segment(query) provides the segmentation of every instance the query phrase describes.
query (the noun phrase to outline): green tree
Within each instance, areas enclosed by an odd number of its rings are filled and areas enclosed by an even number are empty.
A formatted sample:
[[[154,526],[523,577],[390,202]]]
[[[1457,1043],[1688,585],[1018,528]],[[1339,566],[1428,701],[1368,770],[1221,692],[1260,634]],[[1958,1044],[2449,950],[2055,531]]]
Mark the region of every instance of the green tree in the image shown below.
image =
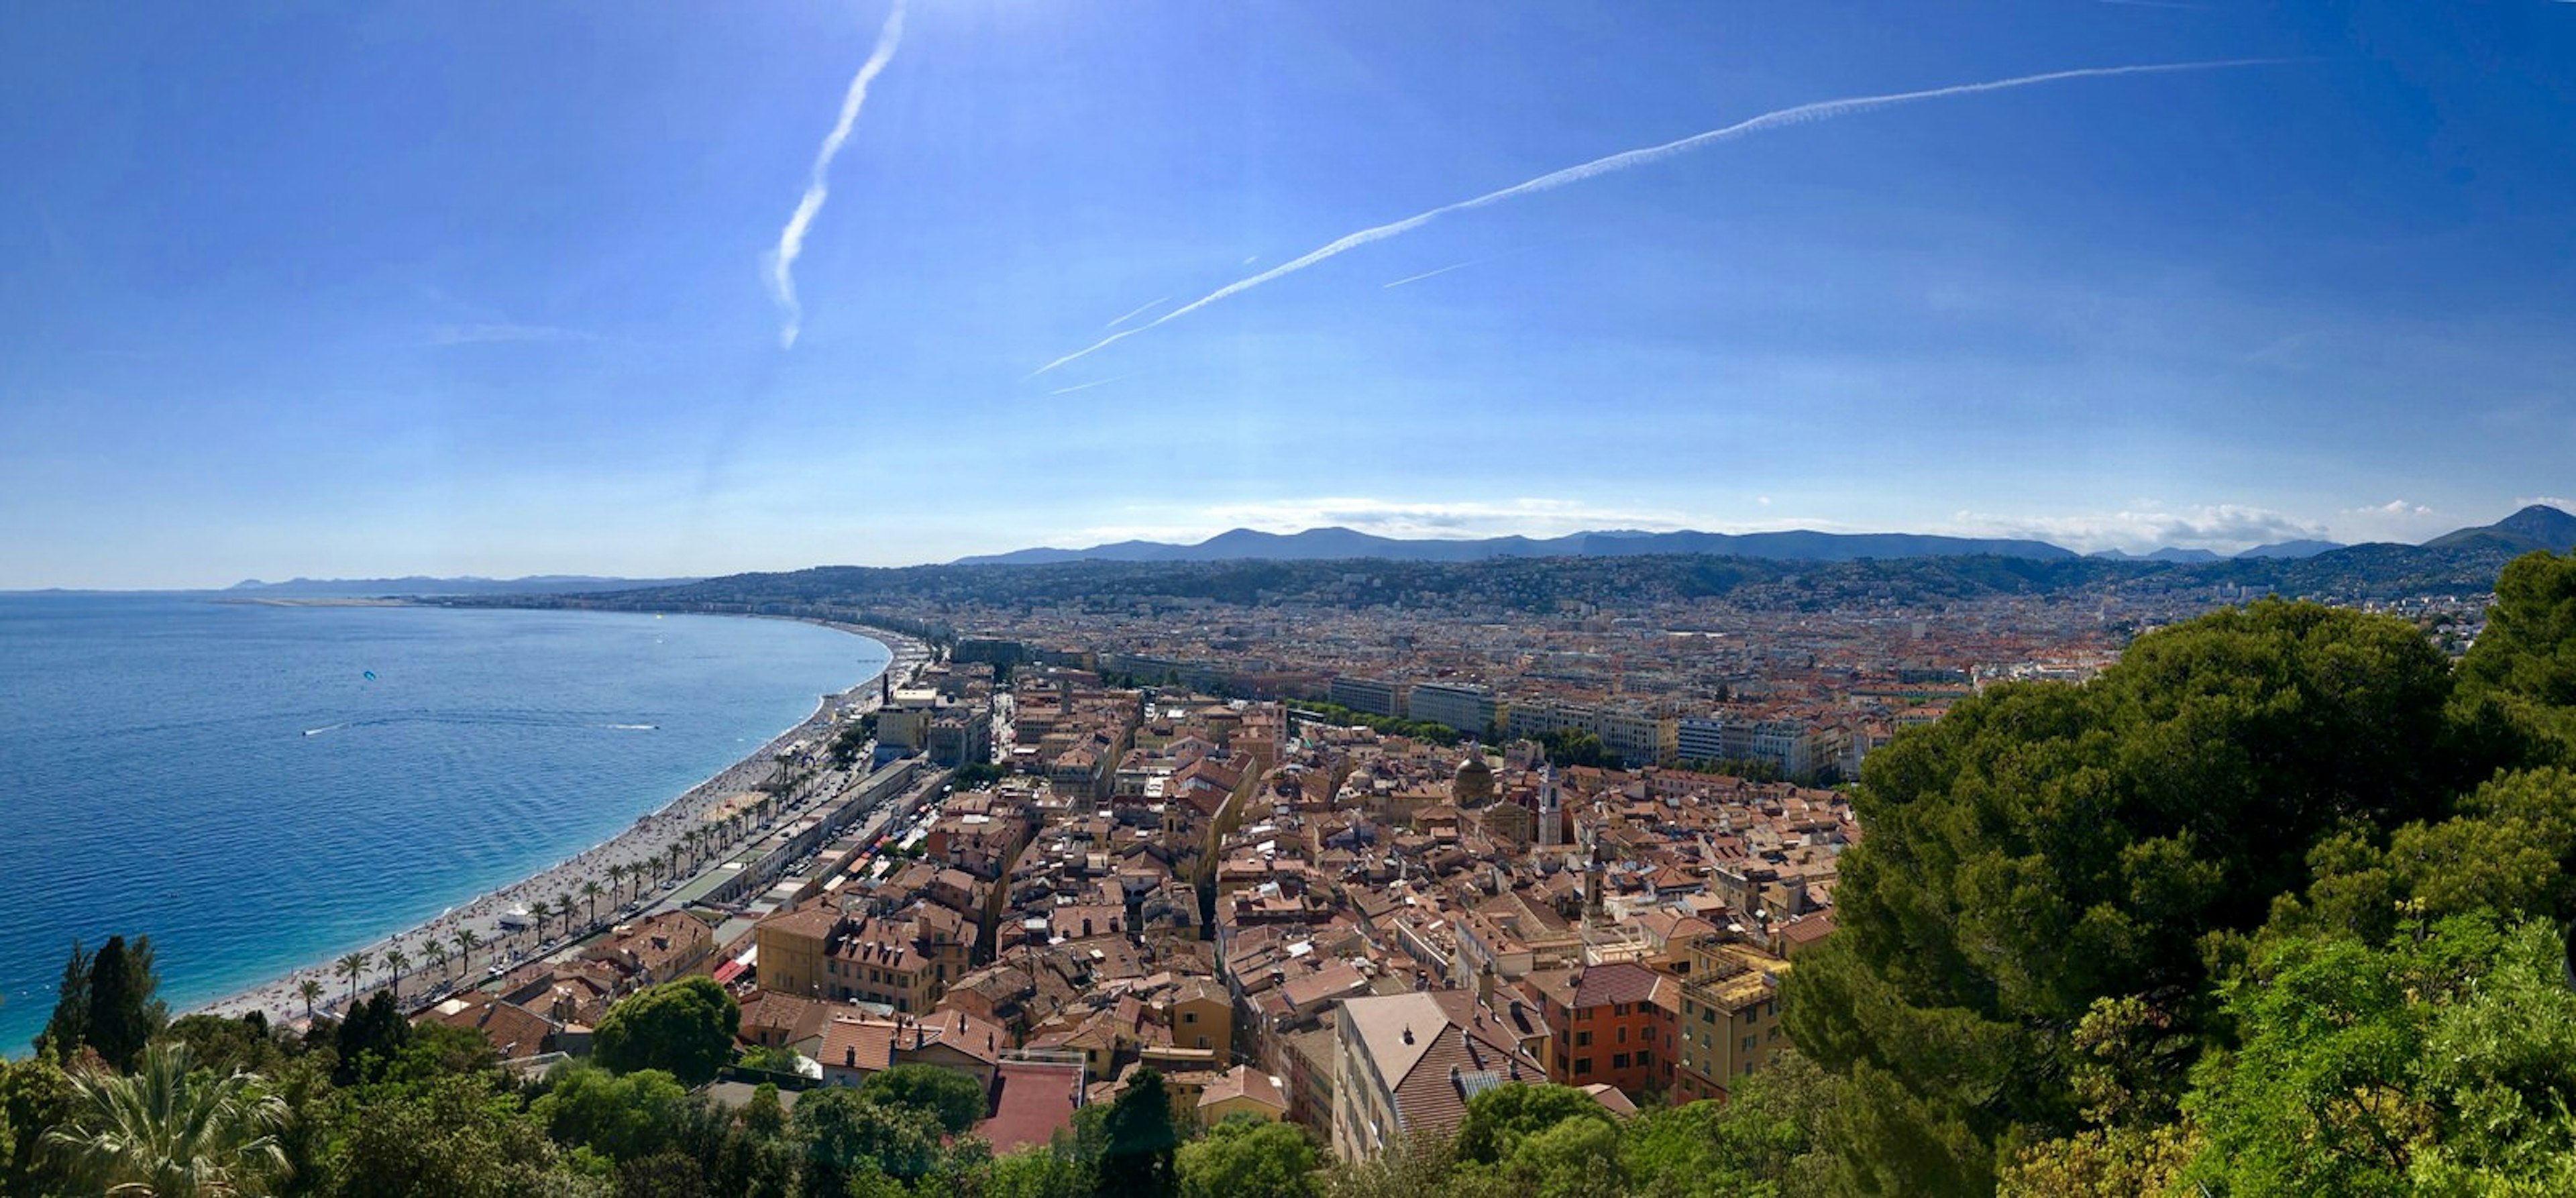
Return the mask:
[[[1537,1198],[1624,1198],[1633,1191],[1620,1150],[1620,1132],[1611,1121],[1572,1117],[1520,1139],[1498,1171],[1512,1193]]]
[[[287,1165],[274,1133],[287,1119],[286,1103],[262,1090],[260,1077],[245,1073],[191,1075],[191,1060],[185,1044],[156,1045],[140,1053],[133,1075],[93,1074],[72,1077],[75,1110],[67,1122],[44,1133],[46,1144],[66,1156],[74,1173],[108,1194],[146,1198],[193,1198],[260,1193]]]
[[[942,1130],[936,1116],[925,1110],[873,1103],[849,1089],[826,1088],[803,1093],[792,1113],[792,1124],[806,1148],[806,1193],[848,1193],[853,1181],[873,1174],[895,1178],[918,1178],[929,1174],[940,1163]]]
[[[111,936],[91,961],[87,988],[88,1010],[84,1040],[112,1066],[121,1071],[132,1067],[138,1054],[166,1021],[166,1009],[154,997],[158,982],[148,937],[138,937],[129,944],[122,936]]]
[[[337,1061],[332,1078],[336,1085],[351,1085],[380,1078],[410,1041],[414,1029],[401,1014],[389,992],[377,991],[366,1002],[356,1005],[337,1027],[335,1038]]]
[[[670,1073],[649,1069],[618,1075],[596,1067],[572,1066],[555,1069],[546,1091],[530,1108],[558,1143],[587,1147],[613,1160],[625,1162],[651,1155],[669,1140],[689,1095]]]
[[[1078,1198],[1095,1193],[1093,1173],[1077,1156],[1059,1146],[1036,1146],[993,1159],[974,1191],[981,1198]]]
[[[412,963],[410,956],[398,942],[388,946],[383,955],[383,960],[389,975],[388,982],[389,988],[396,1003],[400,1002],[400,990],[403,976]]]
[[[2446,711],[2451,686],[2446,661],[2405,622],[2313,605],[2266,601],[2141,637],[2092,683],[1997,685],[1873,755],[1853,804],[1869,835],[1841,859],[1836,933],[1784,980],[1785,1019],[1800,1048],[1853,1080],[1840,1101],[1845,1180],[1866,1192],[1981,1193],[1991,1189],[1997,1139],[2051,1140],[2083,1126],[2072,1033],[2101,997],[2141,996],[2197,1048],[2211,1036],[2206,981],[2268,917],[2272,900],[2306,881],[2310,847],[2331,833],[2431,817],[2493,763],[2466,750]]]
[[[269,1075],[284,1064],[285,1054],[255,1011],[250,1017],[230,1018],[209,1014],[191,1014],[175,1020],[155,1039],[186,1045],[193,1066],[226,1074],[238,1072]]]
[[[615,1178],[617,1198],[712,1198],[699,1162],[681,1151],[666,1148],[651,1155],[623,1162],[617,1166]]]
[[[1100,1160],[1100,1186],[1105,1193],[1161,1198],[1175,1193],[1174,1159],[1181,1137],[1161,1073],[1149,1067],[1138,1070],[1115,1099],[1103,1123],[1107,1141]]]
[[[2551,925],[2536,922],[2509,928],[2482,912],[2403,932],[2378,949],[2346,937],[2290,939],[2266,949],[2250,975],[2229,987],[2228,1009],[2241,1027],[2242,1047],[2203,1062],[2185,1106],[2207,1138],[2190,1176],[2217,1191],[2239,1195],[2563,1192],[2576,1173],[2576,994],[2565,985],[2565,949]]]
[[[659,1068],[691,1086],[707,1083],[730,1060],[741,1012],[732,996],[710,978],[691,977],[647,988],[620,1001],[604,1015],[595,1031],[593,1049],[597,1063],[617,1072]]]
[[[786,1117],[778,1088],[774,1083],[764,1081],[759,1084],[741,1114],[742,1126],[751,1133],[764,1138],[774,1138],[786,1129]]]
[[[2461,663],[2462,680],[2470,689],[2500,691],[2551,707],[2576,709],[2576,556],[2537,552],[2515,558],[2500,572],[2484,630]]]
[[[358,986],[373,959],[371,953],[364,951],[356,951],[339,958],[336,964],[336,971],[350,983],[350,1005],[353,1010],[358,1002]]]
[[[418,1087],[384,1087],[344,1112],[331,1162],[334,1193],[357,1198],[573,1198],[606,1194],[605,1183],[572,1170],[541,1124],[497,1086],[490,1075],[454,1075],[435,1078]]]
[[[909,1063],[899,1064],[868,1076],[857,1089],[862,1096],[878,1103],[919,1109],[931,1113],[949,1134],[961,1134],[969,1130],[986,1115],[986,1097],[983,1084],[972,1075],[934,1065]]]
[[[1582,1089],[1543,1083],[1513,1083],[1494,1086],[1470,1098],[1457,1132],[1456,1151],[1462,1160],[1491,1165],[1509,1158],[1523,1140],[1573,1118],[1611,1124],[1614,1117],[1596,1100]]]
[[[56,1005],[47,1025],[35,1043],[40,1051],[49,1044],[59,1056],[74,1053],[86,1042],[90,1001],[88,986],[92,960],[91,955],[76,938],[64,966],[58,988]]]
[[[25,1061],[0,1061],[0,1119],[10,1126],[14,1140],[6,1156],[0,1156],[0,1194],[49,1194],[63,1192],[69,1181],[61,1176],[61,1161],[45,1147],[43,1137],[47,1131],[66,1124],[73,1116],[78,1095],[50,1045]]]
[[[1315,1192],[1318,1157],[1313,1142],[1296,1126],[1264,1120],[1255,1115],[1239,1114],[1221,1121],[1201,1138],[1178,1148],[1176,1167],[1181,1193],[1189,1198],[1310,1198]]]
[[[308,1024],[314,1017],[316,1003],[324,988],[317,979],[307,977],[298,982],[296,991],[306,1004]]]
[[[1734,1084],[1728,1101],[1706,1101],[1642,1112],[1626,1129],[1624,1153],[1634,1193],[1661,1198],[1696,1198],[1761,1193],[1803,1194],[1821,1192],[1831,1164],[1825,1150],[1842,1082],[1792,1050],[1781,1054],[1766,1068]]]

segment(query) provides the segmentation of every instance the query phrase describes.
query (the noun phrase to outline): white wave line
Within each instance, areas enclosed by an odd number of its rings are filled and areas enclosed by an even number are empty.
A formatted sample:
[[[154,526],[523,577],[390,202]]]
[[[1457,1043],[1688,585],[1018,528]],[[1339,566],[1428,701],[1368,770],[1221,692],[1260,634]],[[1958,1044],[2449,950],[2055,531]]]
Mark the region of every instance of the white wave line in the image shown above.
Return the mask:
[[[819,148],[810,171],[808,187],[780,234],[777,245],[767,256],[770,288],[782,314],[781,348],[792,348],[801,328],[801,306],[796,291],[792,270],[807,231],[828,197],[828,172],[833,161],[848,138],[874,79],[890,62],[901,40],[906,0],[895,0],[870,55],[847,88],[836,123]]]
[[[1747,134],[1830,119],[1912,102],[1968,95],[2067,80],[2278,64],[2284,59],[2232,59],[2074,69],[1916,91],[1828,100],[1771,111],[1731,125],[1653,146],[1621,152],[1545,174],[1511,186],[1352,233],[1280,265],[1235,282],[1135,328],[1122,330],[1037,368],[1028,378],[1043,374],[1125,339],[1355,248],[1406,233],[1447,214],[1472,209],[1647,164]]]
[[[1168,302],[1172,297],[1168,295],[1156,299],[1142,305],[1129,312],[1114,319],[1102,327],[1105,329],[1113,329],[1153,308]]]
[[[1457,270],[1484,263],[1491,259],[1476,259],[1452,264],[1383,284],[1381,289],[1391,289],[1442,275]]]

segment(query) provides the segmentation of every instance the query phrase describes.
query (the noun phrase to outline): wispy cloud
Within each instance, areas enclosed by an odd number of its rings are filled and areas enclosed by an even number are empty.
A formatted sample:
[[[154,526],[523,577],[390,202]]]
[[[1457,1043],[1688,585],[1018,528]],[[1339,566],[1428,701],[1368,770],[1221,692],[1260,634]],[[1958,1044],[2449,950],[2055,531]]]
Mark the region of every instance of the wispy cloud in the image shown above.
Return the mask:
[[[1169,302],[1172,297],[1167,295],[1148,302],[1114,319],[1102,327],[1105,329],[1113,329],[1156,307]]]
[[[2545,495],[2516,498],[2514,502],[2516,509],[2536,505],[2548,506],[2572,513],[2576,513],[2576,499]]]
[[[1194,542],[1238,526],[1277,533],[1336,526],[1389,537],[1467,539],[1515,534],[1542,537],[1618,528],[1663,531],[1686,527],[1684,514],[1674,510],[1597,505],[1573,500],[1529,497],[1490,501],[1414,501],[1361,497],[1285,498],[1281,499],[1187,508],[1132,509],[1135,521],[1085,528],[1072,535],[1089,543],[1127,539],[1147,539]]]
[[[2083,552],[2114,548],[2135,551],[2164,547],[2205,548],[2229,554],[2261,544],[2327,537],[2325,526],[2273,510],[2246,505],[2220,504],[2052,516],[2010,516],[1964,511],[1955,513],[1946,530],[1973,535],[2000,535],[2040,539]]]
[[[509,323],[478,323],[436,326],[431,333],[432,343],[440,345],[452,345],[515,342],[597,341],[596,335],[584,331],[553,326]]]
[[[1040,375],[1134,335],[1162,325],[1250,289],[1365,245],[1402,235],[1444,216],[1652,163],[1747,134],[1852,115],[1890,106],[2079,79],[2206,70],[2277,64],[2279,59],[2216,60],[2075,69],[1907,92],[1827,100],[1771,111],[1735,124],[1657,145],[1613,154],[1398,220],[1352,233],[1280,265],[1235,282],[1138,327],[1115,332],[1093,344],[1040,366],[1029,377]]]
[[[1140,372],[1133,372],[1055,389],[1048,392],[1049,396],[1058,396],[1086,390],[1136,377]]]
[[[1491,259],[1476,259],[1452,264],[1382,284],[1382,289],[1392,289],[1428,279],[1454,271],[1481,264]]]
[[[811,169],[808,186],[767,258],[770,288],[781,312],[780,347],[791,349],[800,331],[802,312],[792,271],[806,234],[828,197],[828,172],[833,161],[850,135],[872,82],[890,62],[901,40],[906,0],[895,0],[870,54],[849,85],[835,124],[818,150]]]

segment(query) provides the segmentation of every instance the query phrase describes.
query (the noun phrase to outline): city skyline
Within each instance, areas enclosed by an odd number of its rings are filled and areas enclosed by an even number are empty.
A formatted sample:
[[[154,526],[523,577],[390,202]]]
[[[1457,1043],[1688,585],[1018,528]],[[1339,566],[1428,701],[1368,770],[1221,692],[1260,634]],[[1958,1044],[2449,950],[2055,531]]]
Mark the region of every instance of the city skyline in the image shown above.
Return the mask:
[[[2576,172],[2554,148],[2575,106],[2576,7],[2541,2],[2448,13],[2366,2],[2310,12],[2106,3],[2013,3],[1964,19],[1890,4],[1836,15],[1647,6],[1604,12],[1142,3],[1055,7],[970,3],[594,14],[501,6],[238,14],[173,7],[139,22],[68,5],[11,11],[0,123],[0,261],[0,504],[0,588],[218,586],[246,577],[579,573],[666,577],[840,562],[892,566],[1023,548],[1339,525],[1389,536],[1546,536],[1596,529],[1889,531],[2040,538],[2080,550],[2422,539],[2565,495],[2576,301],[2563,283]]]

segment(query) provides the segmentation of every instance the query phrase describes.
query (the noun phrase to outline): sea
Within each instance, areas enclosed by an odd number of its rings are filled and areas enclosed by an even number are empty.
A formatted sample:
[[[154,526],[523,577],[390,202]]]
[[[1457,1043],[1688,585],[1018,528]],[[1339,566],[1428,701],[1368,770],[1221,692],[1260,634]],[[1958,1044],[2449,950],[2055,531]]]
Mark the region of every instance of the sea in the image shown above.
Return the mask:
[[[165,999],[175,1013],[368,944],[602,842],[809,716],[823,696],[873,680],[891,661],[883,643],[808,623],[739,617],[381,606],[271,606],[184,595],[0,594],[0,1055],[23,1057],[49,1015],[63,962],[75,938],[93,947],[112,934],[151,937]]]

